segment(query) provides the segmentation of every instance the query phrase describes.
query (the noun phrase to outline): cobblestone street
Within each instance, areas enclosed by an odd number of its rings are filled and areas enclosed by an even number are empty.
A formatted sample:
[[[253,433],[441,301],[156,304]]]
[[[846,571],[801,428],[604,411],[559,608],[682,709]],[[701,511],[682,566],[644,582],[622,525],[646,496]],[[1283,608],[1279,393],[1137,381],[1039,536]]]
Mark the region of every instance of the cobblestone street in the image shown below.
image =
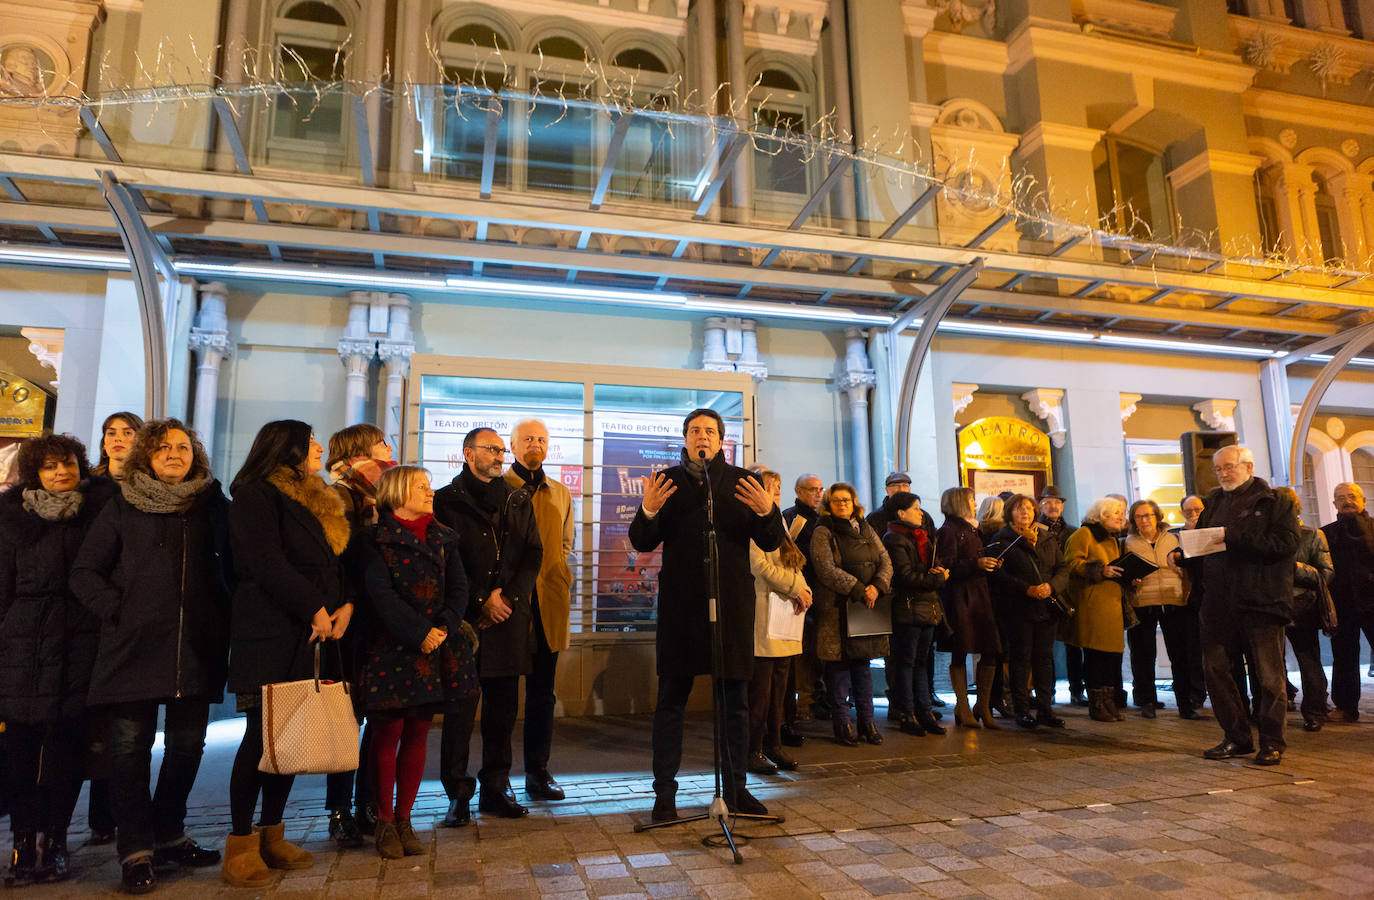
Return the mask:
[[[797,754],[800,772],[750,780],[752,790],[787,821],[780,825],[740,824],[745,863],[732,865],[727,850],[704,847],[701,839],[719,831],[703,823],[634,834],[651,806],[648,716],[560,720],[554,761],[567,801],[533,805],[529,818],[514,822],[477,816],[467,829],[436,828],[446,804],[436,779],[426,781],[413,819],[429,855],[383,863],[370,848],[339,853],[327,839],[320,778],[298,780],[287,835],[302,840],[317,857],[313,869],[285,874],[267,894],[274,897],[690,898],[763,897],[1077,897],[1109,890],[1115,900],[1158,895],[1182,897],[1357,896],[1374,894],[1374,717],[1308,735],[1290,713],[1289,748],[1280,767],[1261,768],[1243,759],[1208,763],[1198,754],[1221,738],[1214,720],[1179,721],[1171,707],[1145,721],[1133,709],[1123,724],[1091,723],[1084,710],[1063,709],[1069,727],[1063,732],[964,731],[915,739],[888,728],[884,745],[845,750],[816,730]],[[228,828],[227,771],[238,739],[234,722],[212,726],[211,742],[193,800],[190,832],[203,842],[221,847]],[[33,898],[113,893],[119,881],[111,847],[85,847],[84,799],[72,834],[74,879],[65,885],[26,889]],[[684,771],[678,807],[685,815],[709,801],[709,722],[694,721]],[[157,892],[166,897],[250,896],[222,885],[217,869],[169,874]],[[430,776],[438,756],[437,731],[431,739]]]

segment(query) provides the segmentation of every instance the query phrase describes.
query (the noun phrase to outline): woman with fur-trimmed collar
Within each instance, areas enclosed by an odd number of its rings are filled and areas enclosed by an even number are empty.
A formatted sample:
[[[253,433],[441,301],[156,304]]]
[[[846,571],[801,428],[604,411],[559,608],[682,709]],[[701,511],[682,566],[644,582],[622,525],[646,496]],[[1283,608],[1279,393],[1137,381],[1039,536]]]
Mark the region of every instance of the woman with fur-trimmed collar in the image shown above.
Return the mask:
[[[279,420],[263,425],[231,487],[230,535],[239,579],[233,602],[229,690],[237,695],[237,707],[248,715],[245,734],[233,765],[230,782],[232,831],[226,842],[223,878],[234,886],[260,887],[272,880],[269,868],[300,869],[313,865],[311,854],[285,840],[282,819],[294,777],[259,772],[258,765],[263,749],[261,690],[265,684],[312,678],[314,641],[342,638],[354,613],[341,558],[352,534],[341,497],[319,477],[323,447],[315,440],[310,424],[294,420]],[[253,831],[253,817],[261,793],[260,835]]]
[[[197,846],[184,832],[186,801],[200,765],[210,703],[220,700],[225,678],[230,577],[226,499],[210,471],[207,454],[193,432],[175,418],[145,423],[125,460],[119,495],[107,503],[85,539],[71,575],[71,589],[101,621],[100,643],[91,681],[89,704],[105,708],[112,802],[124,889],[142,894],[155,888],[154,863],[187,866],[218,864],[220,853]],[[160,705],[166,705],[164,754],[156,792],[150,799],[149,768]]]
[[[109,478],[91,477],[86,468],[86,448],[71,436],[52,435],[25,440],[18,453],[19,484],[0,498],[0,716],[6,723],[5,783],[10,803],[14,851],[5,886],[61,881],[68,877],[66,834],[85,773],[90,724],[86,703],[100,630],[99,621],[77,601],[67,585],[71,567],[94,518],[116,490]],[[41,869],[37,864],[37,832],[43,832]]]

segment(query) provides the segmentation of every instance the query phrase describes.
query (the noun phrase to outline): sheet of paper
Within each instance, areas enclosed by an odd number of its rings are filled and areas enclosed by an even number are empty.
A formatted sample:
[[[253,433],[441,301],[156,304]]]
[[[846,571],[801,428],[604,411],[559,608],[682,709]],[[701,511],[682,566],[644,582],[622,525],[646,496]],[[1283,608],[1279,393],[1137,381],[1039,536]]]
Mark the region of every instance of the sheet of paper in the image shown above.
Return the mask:
[[[1190,558],[1200,557],[1227,550],[1224,538],[1224,528],[1220,527],[1198,529],[1184,529],[1177,533],[1184,556]]]
[[[790,599],[782,597],[774,592],[769,592],[768,639],[775,640],[801,641],[805,614],[797,614]]]
[[[803,516],[797,515],[789,526],[788,533],[791,540],[796,541],[801,531],[806,526],[806,521]],[[802,548],[804,553],[809,551],[809,548]]]

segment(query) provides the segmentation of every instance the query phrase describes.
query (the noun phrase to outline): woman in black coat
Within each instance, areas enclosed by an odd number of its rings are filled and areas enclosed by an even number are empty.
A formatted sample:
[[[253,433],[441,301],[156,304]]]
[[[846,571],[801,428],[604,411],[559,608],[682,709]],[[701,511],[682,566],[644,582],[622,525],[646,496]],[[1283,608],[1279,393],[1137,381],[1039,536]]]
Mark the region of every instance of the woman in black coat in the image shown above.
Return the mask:
[[[6,724],[5,744],[7,753],[4,782],[10,805],[14,852],[4,883],[10,887],[65,880],[69,873],[66,834],[85,773],[90,726],[86,703],[99,635],[99,622],[68,590],[70,570],[89,527],[116,487],[108,478],[91,478],[86,466],[86,448],[73,437],[55,435],[29,439],[18,449],[19,484],[0,497],[0,717]],[[44,834],[41,869],[37,865],[37,833]]]
[[[199,847],[184,834],[186,803],[200,764],[210,704],[221,700],[225,677],[231,570],[227,538],[227,501],[210,472],[206,451],[190,430],[175,418],[145,423],[125,461],[119,495],[105,505],[85,539],[71,576],[71,589],[102,622],[99,647],[92,675],[89,704],[105,708],[112,800],[125,891],[140,894],[155,887],[154,865],[208,866],[220,862],[220,852]],[[165,705],[164,752],[156,793],[149,798],[151,752],[161,705]]]
[[[816,575],[815,604],[818,610],[817,657],[825,662],[826,678],[834,708],[832,723],[835,742],[848,746],[856,745],[860,736],[873,746],[884,742],[874,720],[871,660],[888,656],[888,634],[849,636],[848,618],[859,605],[873,610],[880,598],[889,593],[893,567],[880,538],[866,522],[853,486],[838,482],[828,489],[812,541],[810,559]],[[858,723],[857,735],[849,716],[849,702],[852,698]]]
[[[378,625],[363,652],[360,690],[372,733],[369,765],[377,790],[376,846],[383,859],[424,853],[411,824],[411,811],[423,777],[427,737],[433,715],[463,690],[459,654],[471,646],[460,633],[467,604],[467,581],[457,543],[458,533],[434,520],[433,493],[426,470],[402,465],[384,472],[376,484],[378,521],[365,552],[364,576],[369,608]]]
[[[1056,627],[1049,600],[1067,580],[1058,542],[1048,529],[1036,522],[1036,503],[1027,495],[1014,495],[1004,503],[1004,516],[1007,524],[996,533],[995,542],[1002,554],[1001,563],[990,575],[994,602],[1000,612],[1001,633],[1010,665],[1010,686],[1017,724],[1027,729],[1039,725],[1062,729],[1064,721],[1053,713],[1054,679],[1053,646]],[[1030,716],[1031,700],[1028,684],[1034,679],[1036,715]]]
[[[892,517],[882,538],[893,566],[892,587],[892,705],[897,714],[901,732],[918,736],[928,733],[942,735],[946,731],[934,717],[927,665],[932,650],[935,628],[945,620],[938,593],[949,573],[937,564],[935,558],[935,530],[928,525],[916,495],[909,492],[899,492],[888,498],[886,505]]]
[[[952,633],[938,648],[951,653],[950,676],[957,699],[954,719],[962,727],[998,728],[991,715],[989,700],[1001,645],[988,585],[988,574],[998,566],[994,557],[984,555],[984,546],[974,522],[974,492],[969,488],[951,488],[942,493],[940,508],[946,518],[937,533],[937,559],[950,573],[942,592],[944,607]],[[979,653],[976,670],[977,706],[971,711],[968,704],[967,655]]]
[[[350,540],[350,528],[340,496],[320,479],[322,449],[307,423],[291,420],[268,422],[258,433],[244,463],[231,486],[233,501],[229,519],[238,580],[233,602],[229,690],[237,695],[237,707],[248,715],[245,734],[233,764],[230,783],[232,830],[226,842],[223,878],[234,886],[260,887],[272,879],[268,868],[299,869],[313,865],[311,854],[285,840],[282,818],[293,780],[292,776],[261,773],[257,767],[263,751],[261,693],[263,685],[313,677],[313,641],[342,638],[352,618],[353,606],[346,594],[341,558]],[[261,792],[260,835],[253,832],[253,815]]]

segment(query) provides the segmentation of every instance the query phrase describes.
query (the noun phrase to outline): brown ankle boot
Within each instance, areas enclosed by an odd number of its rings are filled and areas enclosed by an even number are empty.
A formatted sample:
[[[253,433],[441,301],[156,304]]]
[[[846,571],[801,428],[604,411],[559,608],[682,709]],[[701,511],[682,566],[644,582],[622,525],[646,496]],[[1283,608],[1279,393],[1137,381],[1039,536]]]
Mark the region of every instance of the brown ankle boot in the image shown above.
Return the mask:
[[[379,819],[375,833],[375,843],[378,854],[385,859],[400,859],[405,855],[404,847],[401,841],[394,821]]]
[[[243,888],[259,888],[272,883],[273,875],[263,860],[260,851],[261,840],[258,834],[245,835],[241,836],[230,834],[226,840],[222,863],[222,876],[224,881],[231,886]]]
[[[313,857],[309,852],[285,840],[283,822],[274,825],[264,826],[260,829],[260,851],[263,860],[268,867],[275,869],[305,869],[313,866]]]

